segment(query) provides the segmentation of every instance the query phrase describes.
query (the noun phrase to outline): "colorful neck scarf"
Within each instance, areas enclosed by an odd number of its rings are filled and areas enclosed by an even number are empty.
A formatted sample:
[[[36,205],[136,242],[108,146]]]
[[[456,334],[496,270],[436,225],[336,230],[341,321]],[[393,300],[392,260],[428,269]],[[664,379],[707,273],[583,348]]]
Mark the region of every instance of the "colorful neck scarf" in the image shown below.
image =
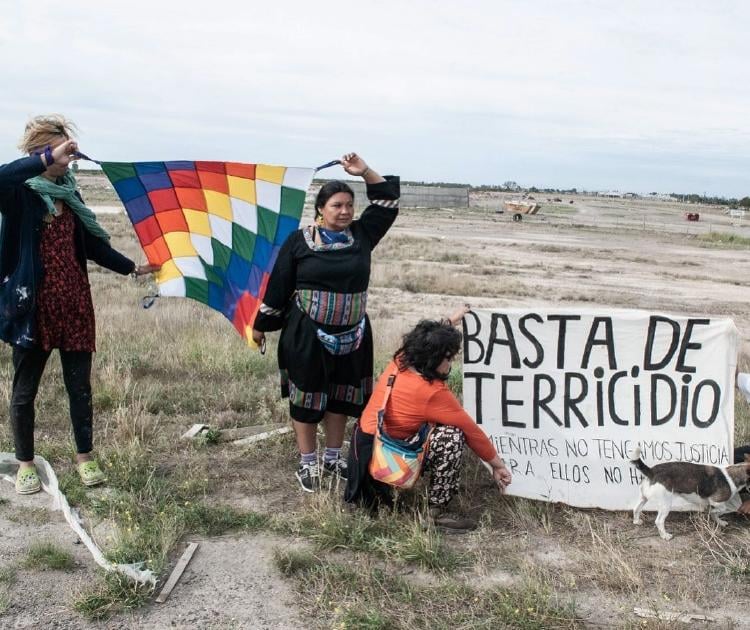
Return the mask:
[[[38,193],[45,203],[50,214],[56,214],[54,200],[62,200],[79,217],[87,231],[99,238],[109,241],[109,235],[106,231],[97,221],[95,213],[84,204],[76,194],[77,182],[69,170],[63,177],[54,182],[40,175],[36,177],[26,180],[25,184],[32,190]]]

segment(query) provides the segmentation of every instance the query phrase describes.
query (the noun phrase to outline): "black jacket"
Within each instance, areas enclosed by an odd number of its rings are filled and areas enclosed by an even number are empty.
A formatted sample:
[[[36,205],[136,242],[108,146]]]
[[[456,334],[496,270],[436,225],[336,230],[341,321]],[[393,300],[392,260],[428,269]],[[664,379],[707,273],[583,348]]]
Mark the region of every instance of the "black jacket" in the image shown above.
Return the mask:
[[[32,156],[0,166],[0,212],[2,216],[2,227],[0,231],[0,338],[9,343],[27,346],[33,345],[34,316],[33,297],[42,275],[39,247],[44,215],[49,211],[40,196],[24,185],[25,181],[44,172],[45,167],[40,157]],[[135,269],[135,263],[111,247],[107,241],[93,235],[85,229],[79,218],[74,215],[75,227],[75,256],[85,274],[88,259],[115,272],[126,275]],[[8,306],[12,299],[10,287],[32,287],[31,303],[29,308],[14,309],[12,305]]]

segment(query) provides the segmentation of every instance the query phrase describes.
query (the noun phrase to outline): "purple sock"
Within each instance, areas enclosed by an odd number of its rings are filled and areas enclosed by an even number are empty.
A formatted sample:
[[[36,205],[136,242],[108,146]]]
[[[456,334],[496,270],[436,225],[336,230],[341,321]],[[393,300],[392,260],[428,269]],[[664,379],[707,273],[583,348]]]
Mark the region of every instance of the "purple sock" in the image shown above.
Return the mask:
[[[324,462],[331,462],[335,461],[339,459],[341,454],[341,448],[336,448],[326,447],[323,458]]]
[[[309,465],[317,462],[317,453],[318,452],[314,451],[310,453],[300,453],[300,463],[303,465]]]

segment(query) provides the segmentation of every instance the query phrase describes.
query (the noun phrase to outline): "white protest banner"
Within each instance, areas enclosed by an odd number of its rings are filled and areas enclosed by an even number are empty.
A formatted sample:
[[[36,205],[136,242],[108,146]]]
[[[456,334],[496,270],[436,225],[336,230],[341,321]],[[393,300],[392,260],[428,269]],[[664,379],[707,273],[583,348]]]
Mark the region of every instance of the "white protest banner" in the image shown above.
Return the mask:
[[[546,308],[530,310],[476,310],[464,318],[464,406],[486,433],[514,472],[508,494],[574,505],[619,510],[632,508],[638,496],[639,473],[628,463],[637,445],[641,445],[643,460],[650,465],[667,461],[685,461],[718,465],[732,464],[734,417],[734,376],[736,365],[738,335],[732,320],[655,314],[642,311]]]

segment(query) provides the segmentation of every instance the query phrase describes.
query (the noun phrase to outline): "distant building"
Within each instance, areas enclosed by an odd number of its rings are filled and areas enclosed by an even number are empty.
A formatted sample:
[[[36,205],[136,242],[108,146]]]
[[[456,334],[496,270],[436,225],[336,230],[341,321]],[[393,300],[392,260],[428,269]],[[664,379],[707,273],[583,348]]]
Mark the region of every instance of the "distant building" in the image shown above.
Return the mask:
[[[667,194],[659,193],[655,192],[651,192],[648,196],[652,199],[664,201],[675,201],[675,200],[671,195]]]

